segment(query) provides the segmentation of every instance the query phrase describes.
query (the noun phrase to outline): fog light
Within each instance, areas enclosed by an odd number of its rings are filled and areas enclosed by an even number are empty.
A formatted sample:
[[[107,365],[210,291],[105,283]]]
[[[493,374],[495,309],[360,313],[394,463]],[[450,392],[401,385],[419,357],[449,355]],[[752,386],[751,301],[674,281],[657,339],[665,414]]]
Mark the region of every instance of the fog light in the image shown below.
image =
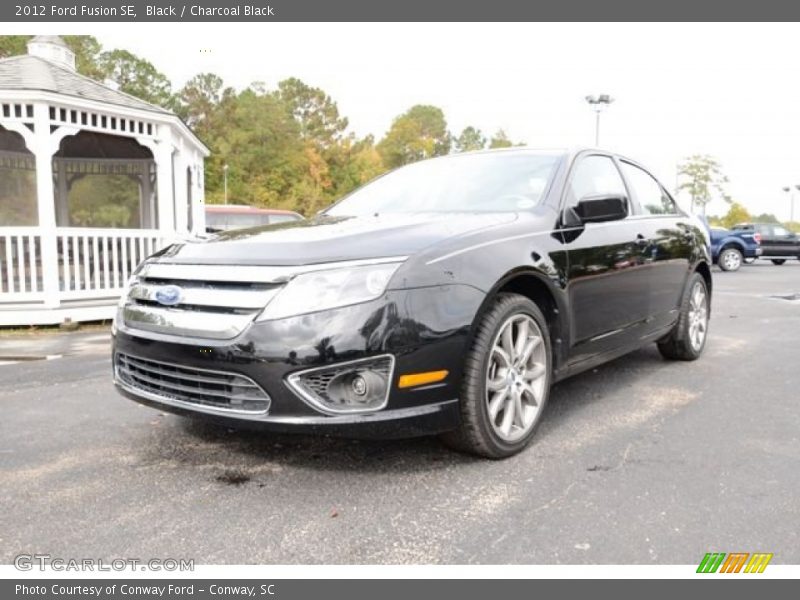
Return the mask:
[[[352,383],[353,390],[357,396],[361,396],[365,395],[367,391],[367,384],[363,376],[357,375],[353,378]]]
[[[377,357],[311,369],[291,374],[287,379],[288,386],[300,397],[314,408],[322,412],[336,414],[366,412],[379,410],[385,407],[388,400],[394,365],[394,358],[390,354]]]

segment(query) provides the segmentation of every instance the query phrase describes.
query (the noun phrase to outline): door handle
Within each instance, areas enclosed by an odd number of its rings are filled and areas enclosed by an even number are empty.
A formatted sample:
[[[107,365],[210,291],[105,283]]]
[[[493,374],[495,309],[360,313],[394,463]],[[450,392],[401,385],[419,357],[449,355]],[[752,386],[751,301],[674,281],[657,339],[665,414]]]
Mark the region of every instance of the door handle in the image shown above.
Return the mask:
[[[649,244],[649,240],[645,238],[642,234],[638,234],[635,241],[636,245],[640,247],[645,247]]]

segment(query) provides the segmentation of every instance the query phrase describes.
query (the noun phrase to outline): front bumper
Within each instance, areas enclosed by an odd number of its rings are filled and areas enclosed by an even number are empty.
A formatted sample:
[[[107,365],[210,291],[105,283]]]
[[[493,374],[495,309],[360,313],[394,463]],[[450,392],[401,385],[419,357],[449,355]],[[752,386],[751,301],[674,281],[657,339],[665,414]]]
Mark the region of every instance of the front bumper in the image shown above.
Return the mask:
[[[115,375],[116,388],[125,396],[141,403],[179,414],[197,416],[233,426],[271,430],[334,434],[358,437],[406,437],[436,433],[452,429],[458,425],[458,398],[463,358],[473,319],[484,297],[481,292],[468,286],[449,285],[387,292],[381,299],[362,304],[274,321],[254,322],[236,337],[223,343],[215,340],[212,345],[196,338],[167,338],[121,327],[114,333],[113,352],[142,359],[201,369],[240,374],[260,386],[269,397],[269,409],[261,414],[235,412],[186,402],[134,386]],[[287,383],[287,378],[297,371],[386,354],[393,355],[395,363],[388,400],[382,410],[357,414],[324,414],[302,399]],[[402,374],[444,369],[449,372],[447,378],[438,384],[405,389],[398,388],[397,381]]]

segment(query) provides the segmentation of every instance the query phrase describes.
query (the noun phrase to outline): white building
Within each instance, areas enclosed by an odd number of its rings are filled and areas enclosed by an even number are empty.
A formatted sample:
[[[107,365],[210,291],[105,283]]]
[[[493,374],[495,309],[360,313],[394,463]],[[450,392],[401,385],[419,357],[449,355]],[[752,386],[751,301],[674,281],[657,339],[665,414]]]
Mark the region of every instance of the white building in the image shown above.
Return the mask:
[[[76,73],[74,55],[58,36],[37,36],[28,43],[28,54],[0,60],[0,325],[56,324],[68,319],[76,321],[110,318],[122,287],[139,261],[171,240],[204,231],[203,161],[209,150],[175,114]]]

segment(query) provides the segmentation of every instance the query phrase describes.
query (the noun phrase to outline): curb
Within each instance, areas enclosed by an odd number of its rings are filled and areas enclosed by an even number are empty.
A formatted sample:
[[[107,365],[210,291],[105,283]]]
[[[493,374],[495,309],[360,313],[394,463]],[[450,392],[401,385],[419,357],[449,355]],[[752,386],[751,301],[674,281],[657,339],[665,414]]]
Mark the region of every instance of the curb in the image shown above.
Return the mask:
[[[42,360],[51,360],[60,358],[64,355],[58,354],[52,354],[50,355],[0,355],[0,361],[27,362]]]

